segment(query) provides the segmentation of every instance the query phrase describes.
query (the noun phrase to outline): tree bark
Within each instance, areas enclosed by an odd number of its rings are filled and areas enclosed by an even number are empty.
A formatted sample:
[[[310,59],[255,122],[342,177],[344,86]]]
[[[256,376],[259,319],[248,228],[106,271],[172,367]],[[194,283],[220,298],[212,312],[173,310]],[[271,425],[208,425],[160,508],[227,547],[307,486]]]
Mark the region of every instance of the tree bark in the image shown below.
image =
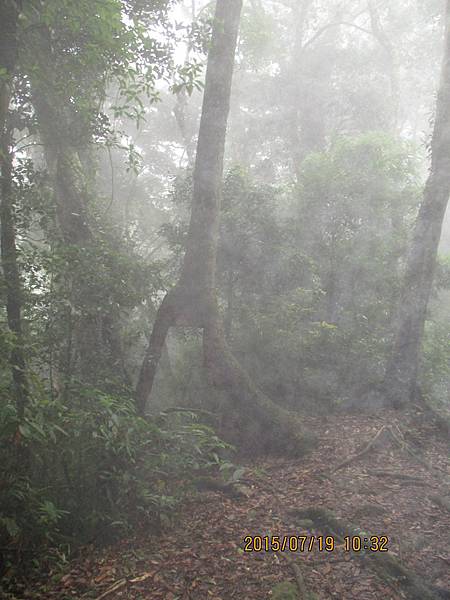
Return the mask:
[[[136,402],[138,413],[143,414],[153,383],[165,338],[170,327],[174,325],[183,325],[203,329],[204,362],[212,383],[226,391],[232,406],[238,410],[242,426],[238,440],[240,445],[253,452],[276,451],[303,452],[305,440],[297,419],[276,405],[258,389],[232,354],[226,342],[217,303],[215,285],[224,152],[235,53],[242,0],[217,0],[213,31],[205,82],[205,88],[195,164],[192,208],[186,252],[179,281],[164,299],[159,309],[142,366],[136,390]]]
[[[91,154],[92,135],[83,113],[72,110],[53,70],[55,53],[50,40],[51,36],[47,27],[41,25],[30,38],[27,60],[31,67],[28,74],[30,78],[33,102],[37,118],[39,134],[44,147],[44,153],[51,184],[55,206],[57,230],[64,245],[82,250],[95,248],[97,232],[94,221],[88,210],[95,179],[95,162]],[[123,384],[129,387],[131,383],[126,370],[120,330],[119,319],[112,308],[99,307],[101,311],[94,310],[88,299],[90,282],[79,271],[76,279],[72,273],[68,273],[68,279],[72,280],[72,303],[82,309],[74,328],[74,352],[70,351],[82,380],[87,383],[98,384],[101,358],[104,366],[121,375]],[[67,339],[68,352],[73,340]],[[65,375],[70,381],[72,368]],[[63,361],[63,371],[68,362]]]
[[[26,375],[26,364],[23,344],[22,321],[22,289],[17,258],[17,248],[16,243],[14,205],[12,182],[12,156],[8,142],[8,131],[2,133],[2,137],[0,149],[1,157],[0,167],[1,171],[1,206],[0,210],[1,220],[1,260],[6,289],[6,303],[8,327],[14,335],[13,346],[10,357],[10,362],[14,387],[14,392],[19,420],[23,418],[28,396],[28,387]]]
[[[13,347],[10,357],[10,361],[18,418],[23,420],[24,412],[28,397],[28,387],[25,369],[26,364],[23,346],[22,321],[22,292],[17,255],[12,174],[11,132],[8,123],[8,116],[11,93],[12,80],[17,62],[17,24],[21,8],[21,4],[12,0],[7,0],[0,4],[0,66],[3,72],[1,76],[0,91],[0,160],[1,182],[0,190],[1,196],[0,214],[1,220],[1,260],[6,289],[6,304],[8,327],[14,335]]]
[[[304,108],[301,104],[302,95],[304,86],[302,70],[303,66],[303,40],[307,14],[311,4],[311,0],[303,0],[298,2],[294,2],[292,6],[292,20],[294,31],[294,37],[291,61],[288,74],[292,89],[289,100],[290,105],[288,109],[287,122],[287,136],[289,145],[293,168],[295,172],[297,183],[300,179],[301,175],[300,165],[305,155],[300,132],[301,112]]]
[[[369,0],[368,5],[368,9],[370,18],[371,28],[373,35],[384,50],[387,58],[393,111],[392,126],[393,131],[398,131],[399,107],[400,103],[398,70],[395,49],[391,41],[382,28],[377,6],[374,0]]]
[[[234,59],[242,0],[233,0],[227,4],[224,0],[217,0],[213,31],[205,81],[205,89],[194,170],[193,200],[186,252],[179,281],[176,287],[167,294],[158,310],[149,343],[141,369],[136,390],[136,402],[138,411],[142,414],[151,391],[162,349],[169,327],[178,323],[188,326],[203,327],[209,308],[215,297],[215,275],[224,151]]]
[[[135,392],[136,402],[136,407],[138,414],[143,415],[145,411],[147,401],[151,392],[157,368],[168,332],[170,328],[174,323],[177,310],[174,292],[169,292],[165,297],[157,312],[151,335],[142,364]]]
[[[40,136],[44,145],[45,158],[53,186],[58,224],[64,241],[69,245],[78,246],[89,243],[92,239],[92,233],[89,227],[86,203],[87,195],[87,189],[83,169],[77,148],[71,145],[71,141],[64,136],[64,132],[69,128],[67,121],[62,115],[63,111],[59,104],[59,99],[55,97],[50,97],[52,85],[47,89],[41,87],[40,81],[32,79],[33,102],[36,112]],[[40,67],[45,69],[44,63],[52,60],[51,50],[47,53],[41,50]],[[44,78],[45,82],[51,81],[50,76]],[[39,50],[35,53],[39,56]]]
[[[450,193],[450,0],[446,0],[446,27],[443,62],[436,109],[436,114],[431,146],[431,166],[407,259],[406,271],[396,317],[393,347],[387,366],[385,380],[385,389],[386,395],[392,404],[399,407],[408,403],[413,397],[416,389],[421,346],[428,303],[433,282],[437,254],[441,231]]]
[[[234,300],[234,291],[235,275],[231,267],[226,274],[226,302],[227,302],[225,315],[224,320],[224,328],[226,340],[229,342],[231,338],[233,322]]]

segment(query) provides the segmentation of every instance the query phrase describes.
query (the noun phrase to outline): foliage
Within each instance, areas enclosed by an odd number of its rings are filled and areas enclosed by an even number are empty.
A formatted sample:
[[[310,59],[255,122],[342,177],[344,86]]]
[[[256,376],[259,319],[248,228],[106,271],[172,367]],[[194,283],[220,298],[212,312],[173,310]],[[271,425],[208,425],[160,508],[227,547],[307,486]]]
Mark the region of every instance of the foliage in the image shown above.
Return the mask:
[[[428,398],[434,404],[448,408],[450,404],[449,392],[450,374],[450,339],[448,315],[441,315],[433,320],[427,321],[425,332],[423,358],[423,370],[421,379],[423,392]]]
[[[221,457],[226,446],[215,434],[238,431],[240,416],[205,379],[198,331],[173,328],[163,355],[152,402],[153,417],[137,418],[133,405],[133,390],[158,304],[176,280],[186,244],[192,189],[192,160],[201,109],[202,75],[211,31],[213,2],[198,6],[172,0],[33,0],[22,3],[18,32],[19,49],[8,118],[13,139],[13,212],[21,287],[23,343],[7,327],[5,277],[0,277],[0,545],[8,566],[28,563],[34,557],[54,558],[87,541],[101,542],[145,524],[154,533],[173,519],[179,501],[196,475],[210,469],[232,480],[243,472]],[[399,33],[390,53],[386,44],[393,32],[386,28],[383,45],[370,29],[370,15],[337,2],[272,2],[244,2],[227,147],[216,283],[227,339],[236,357],[270,397],[294,409],[324,412],[343,404],[358,404],[363,394],[382,382],[408,244],[421,192],[420,150],[434,87],[431,65],[438,64],[437,4],[391,3],[377,8],[381,30],[386,21]],[[444,307],[448,296],[449,262],[444,257],[438,265],[434,297],[426,326],[421,384],[425,395],[437,403],[449,403],[449,317]],[[63,203],[79,192],[91,236],[68,244],[61,227],[57,191],[63,186]],[[10,361],[21,342],[30,392],[24,421],[20,421],[11,400],[14,392]],[[63,181],[55,163],[67,153],[70,175]]]
[[[368,388],[382,380],[391,322],[402,271],[402,260],[418,197],[418,189],[412,149],[380,134],[372,134],[354,138],[338,139],[329,151],[308,156],[302,166],[299,187],[291,192],[252,184],[236,170],[229,173],[224,187],[224,217],[219,265],[226,265],[222,288],[225,298],[227,293],[226,281],[233,281],[233,341],[237,351],[271,395],[295,405],[313,403],[320,399],[326,404],[347,400],[361,393],[361,380]],[[277,197],[284,198],[284,205],[278,198],[279,211],[273,210]]]
[[[274,586],[272,593],[272,597],[276,600],[295,600],[298,596],[298,590],[295,584],[287,581],[282,581]]]
[[[105,394],[92,388],[78,387],[72,390],[70,404],[43,396],[38,399],[34,396],[23,422],[18,423],[14,407],[8,403],[3,404],[0,416],[0,452],[3,468],[0,504],[0,535],[3,559],[27,564],[37,551],[50,560],[54,547],[70,548],[81,543],[110,540],[131,527],[147,527],[149,531],[157,531],[171,520],[176,504],[186,491],[195,474],[218,464],[218,453],[225,446],[210,429],[200,424],[193,413],[183,412],[181,416],[164,414],[144,419],[136,417],[132,401]]]
[[[0,368],[0,458],[3,468],[0,503],[0,535],[5,567],[23,564],[90,541],[108,540],[129,528],[147,525],[153,533],[172,518],[176,504],[187,488],[194,472],[218,466],[218,450],[225,446],[209,428],[199,423],[193,413],[159,415],[142,419],[136,416],[131,394],[143,330],[147,330],[149,314],[165,283],[160,260],[147,259],[131,222],[118,220],[112,208],[114,197],[106,198],[99,190],[99,165],[107,154],[128,155],[127,169],[121,166],[121,176],[138,175],[140,157],[131,138],[120,129],[125,122],[141,126],[148,107],[159,99],[158,84],[170,85],[175,79],[178,91],[200,89],[202,64],[195,60],[178,67],[172,54],[181,34],[194,35],[196,44],[205,44],[206,25],[192,31],[178,30],[168,16],[173,0],[150,2],[109,0],[102,2],[25,2],[19,18],[19,53],[9,117],[16,138],[13,180],[16,238],[23,291],[21,302],[29,397],[24,420],[19,419],[11,402],[13,385],[9,360],[19,342],[8,330],[2,308]],[[63,189],[62,202],[77,195],[85,209],[90,235],[81,243],[75,239],[68,243],[62,227],[57,196]],[[6,305],[4,280],[0,288],[2,307]],[[58,161],[61,154],[68,171],[62,172]]]
[[[244,168],[235,166],[227,172],[224,182],[217,278],[227,334],[237,356],[269,395],[291,406],[324,410],[342,403],[353,403],[370,389],[382,382],[386,357],[389,349],[393,311],[397,301],[405,253],[420,193],[413,148],[384,134],[372,133],[352,138],[340,138],[326,151],[308,155],[301,167],[299,185],[295,187],[278,187],[256,182]],[[165,229],[175,253],[184,240],[183,208],[191,192],[188,179],[177,182],[174,198],[180,208],[176,228]],[[203,394],[202,380],[186,372],[178,386],[190,388],[189,403]],[[186,361],[191,367],[197,363],[190,347],[186,351]]]

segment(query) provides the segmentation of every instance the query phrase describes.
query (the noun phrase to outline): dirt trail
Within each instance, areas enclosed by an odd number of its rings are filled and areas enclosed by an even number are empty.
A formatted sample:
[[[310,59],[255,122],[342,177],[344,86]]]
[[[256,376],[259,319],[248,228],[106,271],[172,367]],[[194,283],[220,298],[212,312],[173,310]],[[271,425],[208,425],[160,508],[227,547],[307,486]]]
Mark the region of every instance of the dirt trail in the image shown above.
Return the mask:
[[[387,536],[389,552],[435,585],[450,590],[450,510],[439,504],[435,497],[450,497],[450,471],[449,446],[419,411],[401,415],[385,411],[375,416],[337,416],[308,419],[308,426],[315,430],[319,438],[318,447],[302,461],[270,460],[256,466],[249,466],[245,475],[247,497],[234,499],[215,492],[204,493],[183,506],[180,517],[181,526],[168,532],[158,540],[143,535],[79,559],[58,584],[35,597],[56,598],[160,599],[171,600],[207,599],[214,600],[270,598],[277,583],[288,581],[295,583],[292,567],[276,552],[243,553],[244,537],[248,535],[317,536],[323,533],[307,522],[297,525],[289,511],[296,508],[323,507],[374,535]],[[406,597],[397,581],[385,582],[352,554],[339,547],[332,552],[307,551],[289,554],[299,565],[308,589],[319,599],[398,600]],[[384,425],[391,427],[398,423],[408,446],[402,447],[381,435],[378,444],[358,460],[330,475],[333,467],[362,449]],[[411,449],[422,459],[417,461]]]

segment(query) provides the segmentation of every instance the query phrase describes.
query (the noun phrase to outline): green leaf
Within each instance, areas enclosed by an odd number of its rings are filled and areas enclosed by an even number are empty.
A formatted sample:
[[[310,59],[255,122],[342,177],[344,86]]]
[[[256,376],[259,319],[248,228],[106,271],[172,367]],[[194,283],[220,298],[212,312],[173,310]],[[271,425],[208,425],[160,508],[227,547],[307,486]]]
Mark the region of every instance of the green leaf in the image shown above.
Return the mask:
[[[20,532],[20,528],[17,523],[13,518],[7,517],[2,517],[1,522],[6,529],[8,534],[11,538],[15,538]]]

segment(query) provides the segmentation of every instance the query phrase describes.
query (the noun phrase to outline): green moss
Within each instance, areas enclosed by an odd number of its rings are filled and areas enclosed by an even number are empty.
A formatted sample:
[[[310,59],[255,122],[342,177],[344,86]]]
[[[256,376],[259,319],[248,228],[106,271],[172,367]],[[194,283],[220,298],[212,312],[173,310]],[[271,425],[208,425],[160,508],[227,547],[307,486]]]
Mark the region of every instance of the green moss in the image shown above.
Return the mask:
[[[272,596],[273,600],[298,600],[298,593],[296,585],[292,583],[287,581],[283,581],[275,585],[272,591]]]

